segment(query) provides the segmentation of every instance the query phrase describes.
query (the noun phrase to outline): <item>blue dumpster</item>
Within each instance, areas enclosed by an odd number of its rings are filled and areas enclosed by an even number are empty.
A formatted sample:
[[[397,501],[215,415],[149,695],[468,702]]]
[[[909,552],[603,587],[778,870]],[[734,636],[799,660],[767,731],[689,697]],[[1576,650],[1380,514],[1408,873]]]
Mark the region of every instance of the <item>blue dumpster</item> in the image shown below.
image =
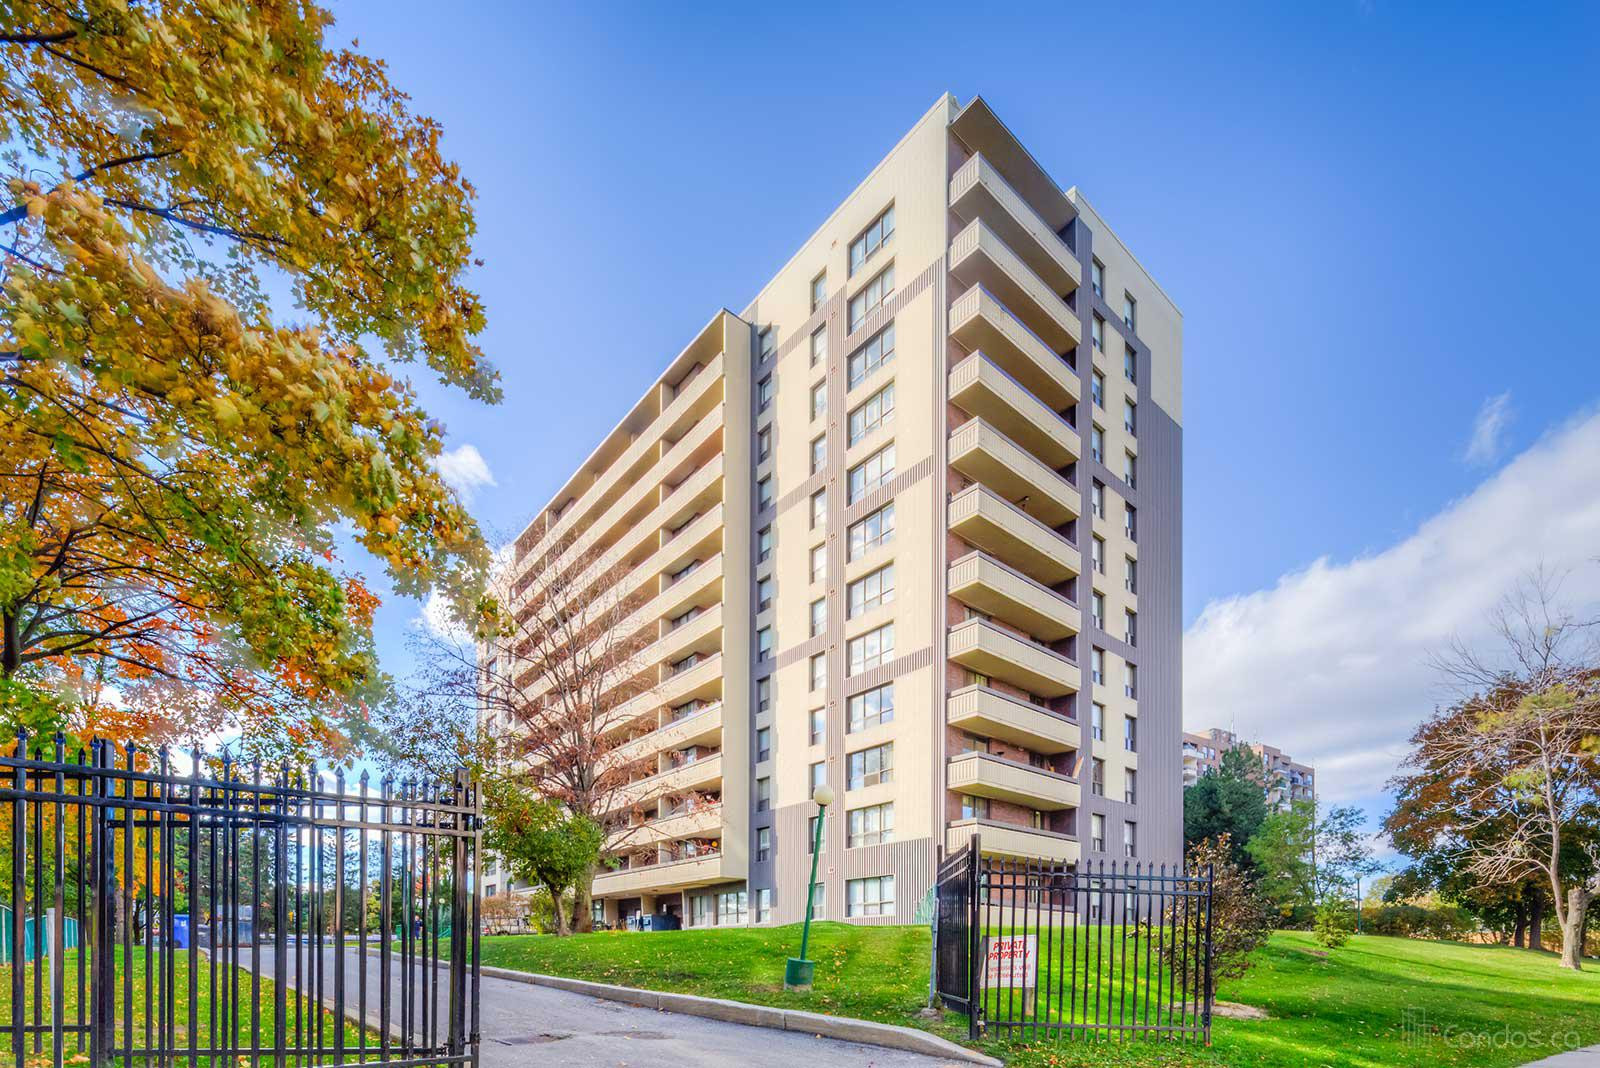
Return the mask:
[[[185,914],[178,914],[173,916],[173,929],[172,933],[174,947],[181,949],[190,949],[190,931],[189,916]]]

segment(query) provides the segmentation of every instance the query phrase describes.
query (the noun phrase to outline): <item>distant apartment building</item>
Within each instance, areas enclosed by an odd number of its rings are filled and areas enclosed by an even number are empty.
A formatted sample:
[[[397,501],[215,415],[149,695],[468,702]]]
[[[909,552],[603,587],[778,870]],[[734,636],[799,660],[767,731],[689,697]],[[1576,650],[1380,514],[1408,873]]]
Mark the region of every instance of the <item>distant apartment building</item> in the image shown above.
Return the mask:
[[[1314,769],[1310,766],[1296,762],[1276,747],[1258,743],[1242,743],[1233,732],[1214,728],[1203,734],[1184,732],[1182,741],[1183,763],[1183,784],[1186,789],[1195,784],[1202,775],[1220,766],[1222,753],[1243,744],[1259,759],[1266,798],[1270,807],[1281,808],[1296,800],[1313,800],[1315,793]]]
[[[962,105],[947,95],[925,114],[741,312],[717,311],[536,519],[545,540],[571,530],[626,565],[655,684],[615,718],[628,758],[648,757],[648,772],[629,786],[614,839],[620,865],[593,880],[598,913],[613,924],[643,913],[672,912],[688,926],[798,921],[809,896],[826,919],[908,923],[930,886],[937,857],[980,835],[984,853],[1074,863],[1104,860],[1176,861],[1181,855],[1181,314],[1077,188],[1063,192],[981,98]],[[824,822],[817,882],[808,887],[816,786],[826,781],[838,795]],[[517,560],[537,558],[541,541],[525,534]]]

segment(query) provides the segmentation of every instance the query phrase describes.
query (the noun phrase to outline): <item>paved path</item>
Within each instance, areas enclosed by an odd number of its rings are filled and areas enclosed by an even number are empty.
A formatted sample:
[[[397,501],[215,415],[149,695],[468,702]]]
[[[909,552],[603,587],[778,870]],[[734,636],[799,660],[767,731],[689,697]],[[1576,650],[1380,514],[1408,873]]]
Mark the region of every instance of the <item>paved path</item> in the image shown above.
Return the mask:
[[[1527,1064],[1522,1068],[1600,1068],[1600,1044],[1562,1053]]]
[[[933,1068],[954,1063],[907,1052],[652,1010],[559,990],[484,976],[481,981],[482,1068],[675,1068],[693,1066],[711,1068],[748,1068],[752,1065],[805,1065],[823,1068]],[[355,1002],[357,953],[344,954],[347,1003]],[[369,1007],[376,1003],[379,963],[375,956],[366,957]],[[333,991],[334,953],[325,953],[324,992]],[[270,955],[263,954],[262,973],[271,973]],[[399,977],[391,976],[398,994]]]

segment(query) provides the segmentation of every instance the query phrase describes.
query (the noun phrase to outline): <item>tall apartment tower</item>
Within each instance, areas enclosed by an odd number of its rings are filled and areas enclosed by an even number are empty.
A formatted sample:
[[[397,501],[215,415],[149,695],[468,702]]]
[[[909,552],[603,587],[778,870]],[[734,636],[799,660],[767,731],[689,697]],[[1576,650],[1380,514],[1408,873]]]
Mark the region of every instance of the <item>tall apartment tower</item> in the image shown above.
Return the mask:
[[[647,775],[628,788],[621,866],[594,879],[597,907],[611,923],[665,911],[692,925],[797,921],[805,914],[816,784],[833,786],[813,896],[822,917],[911,923],[940,856],[980,835],[983,852],[1064,862],[1175,861],[1181,856],[1181,320],[1179,311],[1078,190],[1062,191],[980,97],[963,106],[947,94],[924,115],[740,314],[718,311],[540,516],[625,560],[644,607],[632,617],[657,637],[647,654],[656,683],[617,718],[627,758],[648,757]]]

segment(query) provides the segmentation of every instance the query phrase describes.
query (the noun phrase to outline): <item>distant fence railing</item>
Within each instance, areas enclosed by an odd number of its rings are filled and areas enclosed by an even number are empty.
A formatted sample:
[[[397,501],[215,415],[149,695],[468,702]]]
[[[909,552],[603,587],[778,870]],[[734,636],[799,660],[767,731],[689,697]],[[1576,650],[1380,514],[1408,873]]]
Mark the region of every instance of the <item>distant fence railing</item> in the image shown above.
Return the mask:
[[[478,1063],[479,948],[476,933],[481,883],[479,793],[463,772],[443,783],[359,781],[349,789],[342,773],[240,765],[223,756],[190,753],[183,771],[174,755],[97,742],[68,756],[63,739],[33,746],[20,734],[14,750],[0,756],[0,873],[1,912],[0,1038],[18,1063],[81,1063],[166,1068],[177,1063],[415,1068]]]

